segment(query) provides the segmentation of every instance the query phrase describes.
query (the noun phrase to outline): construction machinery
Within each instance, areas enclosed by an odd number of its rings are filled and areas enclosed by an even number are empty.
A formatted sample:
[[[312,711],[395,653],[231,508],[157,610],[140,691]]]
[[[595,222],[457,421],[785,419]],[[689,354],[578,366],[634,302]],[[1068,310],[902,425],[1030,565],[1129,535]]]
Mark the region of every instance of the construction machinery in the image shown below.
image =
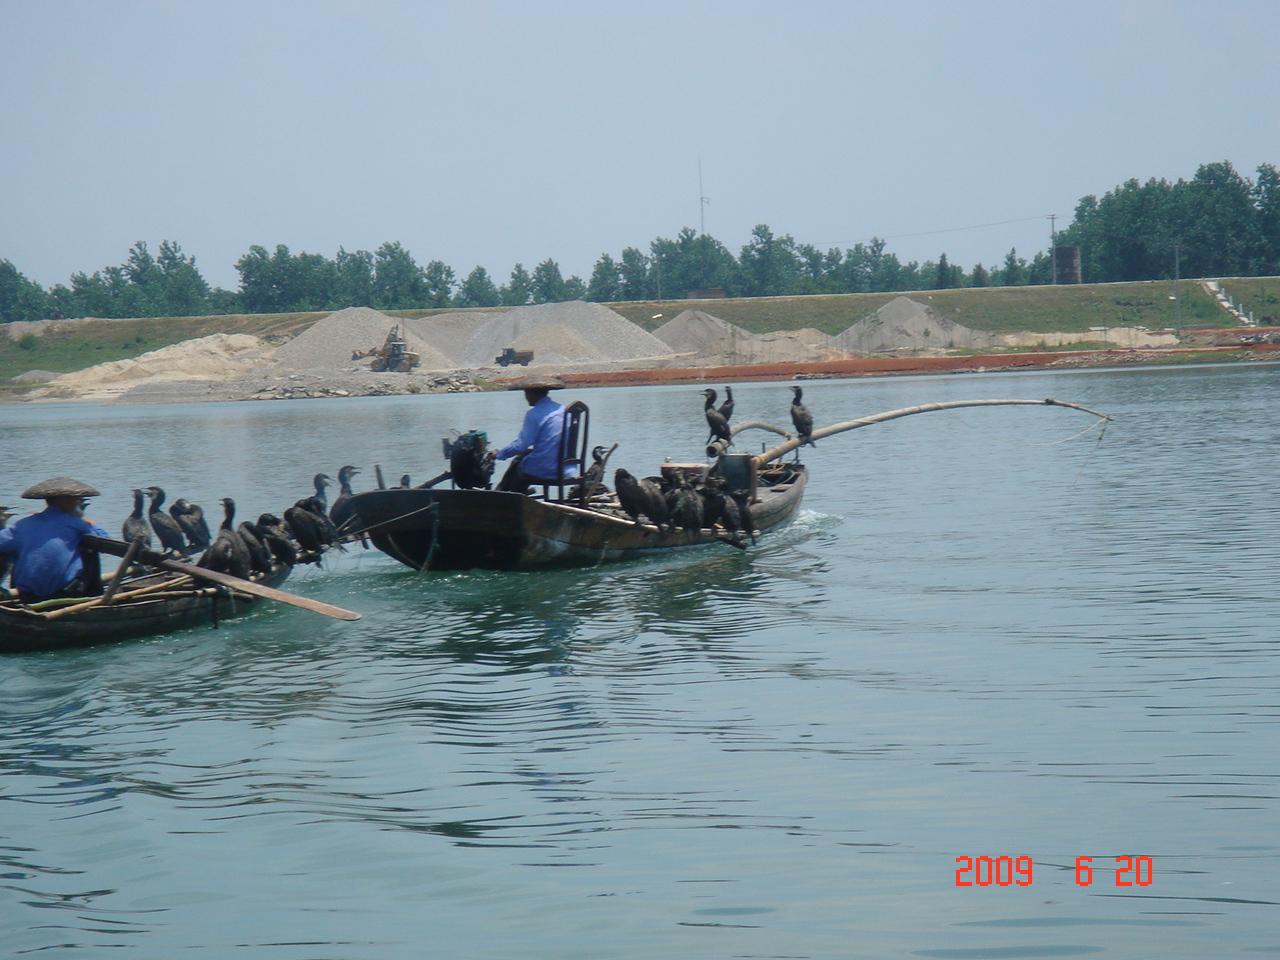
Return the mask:
[[[353,351],[352,360],[371,358],[370,369],[373,373],[386,371],[407,373],[420,364],[420,354],[407,350],[407,345],[400,333],[400,325],[395,325],[390,330],[382,347],[367,351]]]

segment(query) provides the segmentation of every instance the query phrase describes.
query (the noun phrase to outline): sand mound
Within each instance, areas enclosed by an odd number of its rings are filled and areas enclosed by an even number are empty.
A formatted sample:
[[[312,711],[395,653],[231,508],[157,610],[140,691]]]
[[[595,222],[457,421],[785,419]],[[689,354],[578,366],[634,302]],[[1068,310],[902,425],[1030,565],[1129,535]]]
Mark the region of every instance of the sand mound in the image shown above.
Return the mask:
[[[83,399],[102,399],[118,396],[142,382],[224,379],[272,365],[271,351],[258,338],[245,334],[215,334],[201,338],[186,341],[143,354],[136,358],[109,362],[60,376],[33,392],[31,396],[72,397]]]
[[[420,355],[420,368],[424,370],[450,369],[455,364],[433,346],[402,325],[399,320],[366,307],[351,307],[328,315],[301,334],[276,349],[276,358],[285,366],[296,369],[346,367],[357,364],[367,367],[370,361],[352,361],[353,351],[365,351],[380,347],[393,327],[399,325],[408,349]]]
[[[990,346],[992,339],[989,334],[962,326],[937,314],[932,308],[904,296],[898,296],[883,306],[873,315],[853,325],[832,339],[831,344],[835,349],[862,354],[881,353],[904,349],[933,349],[944,350]]]
[[[545,359],[535,346],[534,364],[559,362],[552,355],[581,362],[614,362],[669,356],[671,351],[667,344],[603,305],[578,301],[519,307],[504,313],[476,329],[468,341],[462,357],[456,358],[464,367],[492,366],[503,349],[517,346],[523,339],[537,337],[547,355]],[[548,334],[544,337],[537,333],[544,328]]]

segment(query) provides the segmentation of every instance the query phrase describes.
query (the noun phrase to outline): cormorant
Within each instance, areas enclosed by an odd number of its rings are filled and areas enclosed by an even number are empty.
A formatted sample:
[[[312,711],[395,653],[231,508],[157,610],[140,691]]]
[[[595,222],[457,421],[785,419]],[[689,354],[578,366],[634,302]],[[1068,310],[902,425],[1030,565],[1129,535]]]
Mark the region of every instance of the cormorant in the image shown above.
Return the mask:
[[[725,401],[719,406],[718,411],[724,418],[727,421],[731,419],[734,410],[735,404],[732,394],[732,389],[729,385],[724,388],[726,397]]]
[[[212,538],[201,508],[181,497],[170,508],[169,513],[179,525],[186,538],[192,552],[205,549],[211,544]]]
[[[716,398],[716,391],[712,389],[707,389],[703,392],[706,398],[704,412],[710,431],[707,443],[709,444],[715,439],[721,439],[728,445],[732,443],[732,436],[727,419],[714,405]]]
[[[666,494],[666,503],[670,518],[671,525],[696,532],[702,529],[704,511],[702,498],[693,490],[682,470],[676,470],[672,489]]]
[[[298,562],[298,546],[290,537],[287,529],[279,517],[269,513],[264,513],[258,518],[257,527],[264,545],[278,562],[292,566]]]
[[[323,510],[323,505],[318,497],[310,497],[299,501],[284,512],[285,524],[305,553],[314,554],[307,562],[319,562],[319,557],[329,545],[336,544],[338,538],[336,529]]]
[[[327,516],[328,510],[328,503],[326,491],[326,487],[333,483],[332,479],[327,474],[319,473],[314,476],[313,480],[315,491],[314,497],[319,501],[320,511]]]
[[[132,542],[136,539],[141,539],[143,548],[149,548],[153,545],[151,527],[143,514],[144,492],[141,488],[133,490],[134,500],[133,512],[127,517],[122,526],[122,539],[127,542]]]
[[[662,493],[655,483],[647,479],[638,480],[625,469],[619,468],[615,473],[615,490],[622,508],[638,525],[642,514],[661,529],[669,525],[669,516]]]
[[[748,500],[748,493],[744,491],[730,491],[730,499],[737,508],[739,528],[755,542],[756,529]]]
[[[248,550],[250,558],[251,567],[255,570],[265,574],[273,571],[273,559],[271,553],[262,541],[258,528],[251,521],[243,521],[236,527],[236,532]]]
[[[216,537],[211,545],[198,560],[196,565],[217,571],[225,572],[242,579],[248,579],[252,572],[252,564],[248,548],[232,526],[235,510],[235,502],[230,498],[223,498],[224,518]]]
[[[723,480],[716,477],[709,477],[701,488],[697,491],[703,500],[703,523],[705,527],[712,528],[721,523],[728,498],[723,489]]]
[[[164,550],[180,556],[186,556],[186,542],[182,529],[174,518],[160,509],[165,499],[165,491],[157,486],[151,486],[145,489],[150,494],[151,500],[148,516],[152,529]]]
[[[340,529],[351,516],[353,512],[349,505],[350,499],[355,495],[351,485],[351,478],[360,471],[356,467],[349,464],[340,468],[338,472],[340,491],[328,513],[333,524]]]
[[[287,563],[291,567],[298,562],[298,546],[289,536],[289,532],[283,521],[272,513],[263,513],[257,520],[257,528],[261,535],[262,544],[279,563]]]
[[[802,388],[794,384],[791,388],[794,392],[794,398],[790,408],[791,418],[797,433],[804,443],[812,444],[813,418],[807,407],[801,402],[802,394]]]
[[[580,505],[585,506],[591,497],[598,493],[607,492],[607,488],[602,484],[606,462],[612,451],[618,445],[614,444],[613,448],[606,448],[602,446],[594,446],[591,452],[593,462],[584,472],[575,490],[574,494]]]

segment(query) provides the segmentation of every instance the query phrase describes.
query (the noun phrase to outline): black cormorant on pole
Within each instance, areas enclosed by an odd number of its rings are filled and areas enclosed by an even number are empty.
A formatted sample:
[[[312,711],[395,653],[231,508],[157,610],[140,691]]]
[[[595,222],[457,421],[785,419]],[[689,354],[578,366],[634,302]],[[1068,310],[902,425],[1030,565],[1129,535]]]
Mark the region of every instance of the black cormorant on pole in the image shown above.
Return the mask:
[[[716,398],[716,391],[712,389],[705,389],[704,394],[705,398],[704,412],[710,431],[707,443],[711,444],[713,440],[723,440],[726,446],[732,444],[732,434],[726,417],[714,406]]]
[[[791,419],[802,444],[807,443],[812,444],[813,422],[813,416],[806,406],[802,402],[802,388],[797,385],[793,385],[794,398],[790,408]]]

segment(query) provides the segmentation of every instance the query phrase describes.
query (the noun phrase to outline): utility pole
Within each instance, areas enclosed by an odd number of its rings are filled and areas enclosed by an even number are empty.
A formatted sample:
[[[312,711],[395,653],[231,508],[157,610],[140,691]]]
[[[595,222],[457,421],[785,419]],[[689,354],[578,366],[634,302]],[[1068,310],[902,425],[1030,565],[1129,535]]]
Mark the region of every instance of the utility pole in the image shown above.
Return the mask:
[[[1057,285],[1056,244],[1056,215],[1048,215],[1051,222],[1050,266],[1050,285]]]
[[[1176,327],[1177,335],[1180,341],[1182,334],[1182,319],[1180,295],[1180,241],[1175,241],[1175,307]]]

